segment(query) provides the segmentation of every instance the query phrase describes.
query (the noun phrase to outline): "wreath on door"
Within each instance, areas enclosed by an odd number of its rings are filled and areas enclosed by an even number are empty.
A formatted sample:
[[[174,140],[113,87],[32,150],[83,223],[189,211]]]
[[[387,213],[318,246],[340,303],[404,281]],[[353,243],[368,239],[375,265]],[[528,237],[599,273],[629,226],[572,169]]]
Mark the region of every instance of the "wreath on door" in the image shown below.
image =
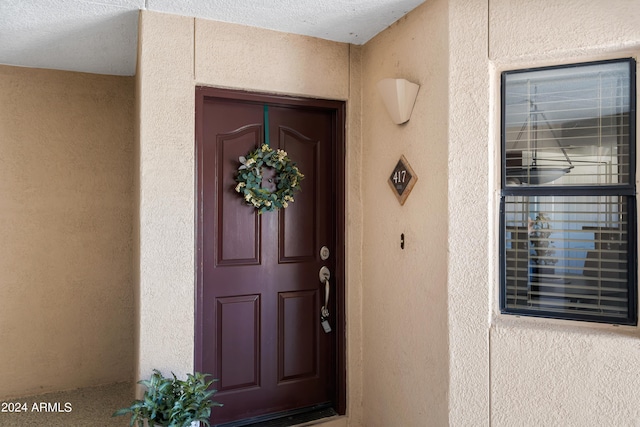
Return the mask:
[[[297,167],[284,150],[273,150],[266,143],[259,148],[251,151],[245,156],[239,157],[240,165],[237,172],[235,191],[242,195],[246,203],[255,207],[260,214],[266,212],[288,207],[289,203],[294,202],[294,193],[300,190],[300,182],[304,177]],[[275,191],[262,186],[264,167],[273,169],[276,175],[268,181],[274,183]]]

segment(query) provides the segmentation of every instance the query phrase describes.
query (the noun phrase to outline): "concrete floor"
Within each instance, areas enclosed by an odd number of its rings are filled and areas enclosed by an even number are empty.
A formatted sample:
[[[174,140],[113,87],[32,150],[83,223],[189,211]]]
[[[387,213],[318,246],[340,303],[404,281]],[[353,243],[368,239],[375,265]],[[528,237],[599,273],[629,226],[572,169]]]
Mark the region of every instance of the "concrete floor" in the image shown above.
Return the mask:
[[[114,418],[111,417],[112,413],[119,408],[128,407],[134,399],[134,389],[132,383],[118,383],[112,385],[39,395],[0,402],[0,427],[82,427],[86,426],[97,427],[121,427],[128,426],[130,418],[126,416]],[[26,408],[26,412],[3,412],[17,410],[17,405],[21,410]]]
[[[110,415],[118,409],[129,406],[134,399],[134,385],[127,382],[92,388],[86,388],[70,391],[45,394],[9,400],[0,401],[0,427],[124,427],[129,425],[130,416],[123,416],[114,418]],[[299,426],[334,427],[347,427],[347,417],[335,416],[297,425]],[[21,412],[1,412],[16,410],[18,406]]]

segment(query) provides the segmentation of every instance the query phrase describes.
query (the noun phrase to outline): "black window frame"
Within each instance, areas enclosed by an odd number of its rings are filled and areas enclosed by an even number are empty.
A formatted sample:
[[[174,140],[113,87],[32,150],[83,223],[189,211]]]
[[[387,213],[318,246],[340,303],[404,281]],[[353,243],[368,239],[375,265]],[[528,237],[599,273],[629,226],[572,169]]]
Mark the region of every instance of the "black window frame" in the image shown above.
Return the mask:
[[[637,243],[636,170],[636,62],[634,58],[620,58],[617,59],[502,71],[501,76],[501,114],[500,118],[501,152],[501,171],[499,236],[500,254],[499,258],[500,276],[500,284],[499,301],[501,314],[592,322],[619,325],[637,325],[638,316],[637,311]],[[629,177],[627,183],[603,186],[598,184],[579,186],[540,185],[534,186],[507,186],[506,107],[506,76],[518,73],[524,73],[547,70],[572,68],[610,63],[625,62],[629,65],[629,161]],[[628,234],[628,247],[627,258],[628,274],[627,278],[628,314],[626,318],[605,316],[584,315],[577,312],[563,313],[534,309],[507,307],[507,256],[505,199],[509,196],[611,196],[627,196]]]

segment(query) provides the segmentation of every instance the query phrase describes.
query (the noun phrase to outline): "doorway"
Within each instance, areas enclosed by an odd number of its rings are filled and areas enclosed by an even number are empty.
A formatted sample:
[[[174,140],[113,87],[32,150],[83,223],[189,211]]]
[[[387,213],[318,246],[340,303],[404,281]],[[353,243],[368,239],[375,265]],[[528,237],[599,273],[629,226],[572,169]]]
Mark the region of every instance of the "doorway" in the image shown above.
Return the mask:
[[[331,409],[342,415],[346,410],[345,287],[344,116],[344,102],[269,95],[200,87],[196,89],[196,187],[197,195],[195,367],[198,371],[208,373],[217,379],[215,400],[225,405],[213,411],[213,425],[237,426],[309,412]],[[235,191],[239,158],[264,144],[274,150],[283,149],[304,175],[293,203],[277,211],[260,213]],[[328,282],[318,275],[324,266],[330,275]],[[329,316],[320,317],[323,305]],[[263,177],[269,175],[268,168],[263,167]]]

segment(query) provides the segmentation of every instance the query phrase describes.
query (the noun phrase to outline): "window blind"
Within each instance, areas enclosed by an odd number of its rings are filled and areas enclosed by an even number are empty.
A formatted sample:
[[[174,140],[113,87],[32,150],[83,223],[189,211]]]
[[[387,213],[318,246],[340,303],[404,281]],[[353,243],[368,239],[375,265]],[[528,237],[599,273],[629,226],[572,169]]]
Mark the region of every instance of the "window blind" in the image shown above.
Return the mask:
[[[601,316],[624,319],[628,316],[629,306],[628,278],[629,266],[629,198],[625,196],[553,196],[527,197],[509,196],[504,201],[505,226],[504,230],[506,265],[506,308],[527,311],[541,311],[566,314],[575,313],[585,316]]]
[[[505,77],[504,141],[505,145],[507,186],[547,184],[556,186],[571,185],[609,185],[629,182],[630,159],[628,149],[629,139],[630,89],[628,64],[615,62],[599,64],[586,67],[577,72],[574,67],[510,74]],[[549,179],[541,183],[540,176]]]

